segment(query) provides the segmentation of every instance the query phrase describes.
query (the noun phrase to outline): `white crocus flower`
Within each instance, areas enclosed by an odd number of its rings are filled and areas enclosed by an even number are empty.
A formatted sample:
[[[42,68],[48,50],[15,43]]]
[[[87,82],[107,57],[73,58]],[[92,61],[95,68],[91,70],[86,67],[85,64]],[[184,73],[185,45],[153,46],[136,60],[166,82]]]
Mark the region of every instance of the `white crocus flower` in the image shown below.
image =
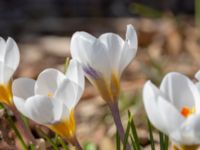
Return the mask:
[[[119,35],[112,33],[107,33],[103,34],[98,38],[95,37],[85,32],[77,32],[73,34],[70,47],[72,57],[76,59],[81,63],[86,76],[95,87],[97,88],[104,100],[108,101],[108,102],[117,100],[119,95],[120,89],[120,78],[124,70],[134,57],[137,51],[137,45],[138,45],[136,33],[132,25],[128,25],[127,27],[126,38],[125,42]]]
[[[12,88],[14,97],[14,103],[16,107],[22,114],[36,122],[44,125],[48,127],[55,132],[65,138],[69,140],[73,140],[75,133],[74,108],[80,99],[84,89],[84,75],[82,69],[76,60],[71,60],[66,74],[64,74],[59,71],[55,69],[47,69],[40,73],[36,81],[31,79],[25,78],[21,78],[14,80]]]
[[[176,149],[188,149],[186,150],[195,149],[200,143],[200,95],[194,83],[187,77],[179,73],[172,72],[166,75],[163,80],[159,88],[156,87],[151,81],[147,81],[145,85],[144,84],[143,95],[144,105],[149,119],[154,126],[161,131],[170,137],[172,141],[176,145]]]
[[[10,106],[13,104],[12,99],[11,83],[12,77],[17,68],[18,67],[20,58],[19,51],[18,47],[16,43],[12,38],[8,38],[7,41],[0,37],[0,102]]]

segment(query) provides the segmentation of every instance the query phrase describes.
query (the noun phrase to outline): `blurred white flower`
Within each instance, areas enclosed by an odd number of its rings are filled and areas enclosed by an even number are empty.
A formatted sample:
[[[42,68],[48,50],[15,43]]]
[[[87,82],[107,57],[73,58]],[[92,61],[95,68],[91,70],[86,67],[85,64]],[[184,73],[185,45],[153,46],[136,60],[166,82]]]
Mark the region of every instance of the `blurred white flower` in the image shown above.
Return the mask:
[[[170,137],[173,142],[181,149],[192,149],[196,148],[196,145],[200,144],[200,94],[197,88],[193,82],[187,77],[179,73],[174,72],[166,75],[163,80],[159,88],[156,87],[151,81],[147,81],[145,85],[144,84],[143,95],[144,105],[149,119],[154,126],[161,131]]]
[[[22,114],[36,122],[44,125],[48,127],[61,136],[68,139],[72,139],[75,135],[74,107],[79,101],[84,89],[84,75],[82,69],[77,61],[71,60],[67,71],[65,75],[59,71],[55,69],[47,69],[40,73],[36,81],[31,79],[25,78],[21,78],[14,80],[12,88],[14,97],[14,103],[16,107]]]
[[[108,33],[102,34],[99,38],[95,38],[95,37],[85,32],[77,32],[73,34],[70,47],[71,51],[72,57],[78,60],[81,64],[86,76],[95,87],[97,88],[104,100],[108,101],[108,102],[117,100],[120,92],[120,79],[121,75],[124,70],[134,57],[137,51],[138,42],[136,33],[132,25],[128,25],[126,33],[126,40],[124,41],[119,35],[112,33]]]
[[[5,103],[3,104],[11,105],[13,104],[12,100],[11,81],[13,75],[17,68],[19,64],[20,56],[18,47],[16,43],[12,38],[8,38],[7,41],[0,37],[0,102]]]

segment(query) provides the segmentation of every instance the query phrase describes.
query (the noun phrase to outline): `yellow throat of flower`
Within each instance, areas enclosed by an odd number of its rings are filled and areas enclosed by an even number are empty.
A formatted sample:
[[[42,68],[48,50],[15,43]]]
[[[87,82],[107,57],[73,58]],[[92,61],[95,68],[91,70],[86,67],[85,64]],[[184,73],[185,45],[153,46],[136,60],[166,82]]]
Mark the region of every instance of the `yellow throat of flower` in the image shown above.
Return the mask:
[[[71,110],[70,115],[68,119],[64,119],[59,122],[48,126],[50,129],[62,137],[69,140],[69,139],[73,139],[75,135],[76,125],[75,127],[74,112],[72,111]]]
[[[197,145],[191,145],[185,146],[187,145],[182,145],[179,147],[175,145],[173,145],[173,150],[197,150],[199,146]]]
[[[12,84],[12,83],[10,80],[8,84],[0,84],[0,102],[1,102],[9,106],[13,105],[12,97],[13,99],[12,91],[12,86],[11,88]]]
[[[109,102],[112,101],[116,101],[118,98],[120,91],[120,82],[118,77],[114,72],[111,77],[111,81],[110,82],[106,82],[106,79],[102,78],[98,79],[94,81],[94,84],[99,91],[101,95],[104,100]]]

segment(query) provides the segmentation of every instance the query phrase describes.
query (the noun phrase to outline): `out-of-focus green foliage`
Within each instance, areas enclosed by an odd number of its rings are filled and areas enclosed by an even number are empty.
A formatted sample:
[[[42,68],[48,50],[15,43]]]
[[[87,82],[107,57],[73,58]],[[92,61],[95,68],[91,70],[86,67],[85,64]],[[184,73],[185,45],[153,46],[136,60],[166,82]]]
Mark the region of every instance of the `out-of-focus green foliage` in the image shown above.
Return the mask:
[[[143,17],[149,17],[156,18],[161,17],[162,14],[159,11],[152,8],[151,7],[136,3],[132,3],[129,8],[131,12],[136,13],[142,16]]]

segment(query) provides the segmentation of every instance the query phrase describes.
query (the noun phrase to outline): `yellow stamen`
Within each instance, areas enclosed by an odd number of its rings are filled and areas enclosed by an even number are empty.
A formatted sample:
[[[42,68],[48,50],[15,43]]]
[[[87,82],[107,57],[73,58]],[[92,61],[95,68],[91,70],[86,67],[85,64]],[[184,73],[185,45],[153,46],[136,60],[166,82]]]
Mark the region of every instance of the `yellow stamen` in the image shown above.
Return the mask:
[[[75,112],[71,111],[70,116],[68,119],[65,119],[59,122],[48,126],[48,127],[56,133],[60,135],[62,137],[68,139],[73,139],[75,133],[76,125],[75,127],[74,113]]]
[[[11,87],[11,83],[12,85],[11,81],[7,84],[0,84],[0,102],[1,102],[9,106],[13,105],[12,99],[13,97]]]
[[[53,95],[50,91],[48,94],[48,97],[52,97]]]
[[[181,114],[186,118],[192,114],[195,113],[195,108],[193,106],[191,110],[190,108],[186,106],[181,109]]]

